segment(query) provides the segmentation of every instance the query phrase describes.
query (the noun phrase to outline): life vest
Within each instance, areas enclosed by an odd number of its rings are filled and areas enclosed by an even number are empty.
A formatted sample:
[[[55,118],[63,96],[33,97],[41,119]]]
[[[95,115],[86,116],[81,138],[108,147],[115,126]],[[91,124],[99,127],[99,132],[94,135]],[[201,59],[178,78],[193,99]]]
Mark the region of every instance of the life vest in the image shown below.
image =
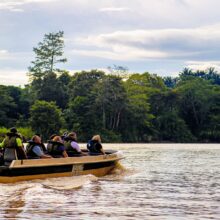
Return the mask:
[[[5,147],[3,158],[6,165],[9,165],[13,160],[17,160],[19,156],[18,155],[18,147],[16,139],[21,137],[18,134],[14,133],[7,133],[7,135],[5,139],[4,140],[4,149]]]
[[[18,138],[17,135],[7,135],[4,141],[4,147],[7,148],[17,148],[18,147],[17,144],[16,138]]]
[[[35,143],[34,141],[28,141],[28,143],[26,147],[26,153],[29,158],[39,158],[39,157],[38,155],[34,153],[33,149],[35,146],[39,146],[44,153],[46,150],[45,146],[42,144]]]
[[[71,146],[71,142],[75,140],[67,139],[69,140],[64,141],[64,146],[67,153],[76,154],[81,154],[78,152],[76,152],[78,151]]]
[[[59,149],[60,146],[64,146],[64,144],[59,142],[53,141],[48,141],[47,150],[50,155],[54,156],[58,155],[56,156],[61,156],[63,155],[63,151]]]
[[[98,149],[96,145],[98,145],[99,144],[100,146],[100,143],[94,140],[89,140],[87,144],[87,150],[88,148],[89,152],[94,153],[98,153],[96,154],[103,153],[99,150],[101,149]]]

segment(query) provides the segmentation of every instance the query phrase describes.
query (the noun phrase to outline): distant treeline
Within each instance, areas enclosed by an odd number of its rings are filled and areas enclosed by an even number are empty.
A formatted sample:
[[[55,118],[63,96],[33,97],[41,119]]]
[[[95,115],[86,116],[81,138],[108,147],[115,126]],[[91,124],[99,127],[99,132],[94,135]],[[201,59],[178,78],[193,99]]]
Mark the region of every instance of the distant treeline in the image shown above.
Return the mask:
[[[6,86],[0,85],[0,128],[0,133],[7,128],[14,126],[20,127],[21,132],[25,133],[28,139],[34,133],[40,133],[46,141],[52,133],[61,133],[65,131],[77,131],[79,141],[85,142],[95,134],[100,134],[104,142],[220,142],[220,74],[212,68],[202,71],[193,71],[186,68],[176,77],[161,77],[155,74],[145,73],[129,74],[126,68],[115,66],[109,69],[110,75],[98,70],[84,71],[76,73],[72,76],[66,71],[55,68],[57,64],[66,62],[66,58],[62,58],[64,44],[63,31],[56,33],[45,34],[43,41],[39,43],[37,47],[33,49],[36,56],[29,69],[29,75],[30,83],[23,88],[12,86]]]
[[[96,70],[79,72],[71,76],[66,72],[61,72],[58,77],[55,73],[48,73],[43,78],[35,79],[28,85],[23,88],[12,86],[0,86],[0,126],[9,128],[13,126],[24,127],[31,127],[34,132],[40,133],[47,139],[51,133],[63,132],[67,130],[73,130],[77,132],[79,137],[79,141],[87,141],[93,134],[100,134],[105,142],[159,142],[163,141],[182,142],[216,142],[220,141],[220,75],[211,68],[206,71],[200,71],[194,72],[188,69],[184,69],[182,73],[176,78],[167,77],[163,78],[156,75],[147,73],[139,74],[124,74],[122,78],[115,72],[108,75],[101,71]]]

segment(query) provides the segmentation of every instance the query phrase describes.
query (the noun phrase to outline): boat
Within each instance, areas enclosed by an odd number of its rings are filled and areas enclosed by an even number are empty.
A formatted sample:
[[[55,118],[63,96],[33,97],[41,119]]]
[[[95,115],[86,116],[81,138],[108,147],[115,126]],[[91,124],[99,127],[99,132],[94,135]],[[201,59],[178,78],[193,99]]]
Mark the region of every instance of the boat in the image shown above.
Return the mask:
[[[98,177],[103,176],[109,173],[113,169],[117,166],[118,161],[124,158],[123,154],[121,152],[110,150],[105,151],[106,155],[91,155],[85,150],[83,151],[88,153],[84,156],[79,156],[63,158],[41,159],[34,159],[14,160],[7,166],[0,166],[0,183],[12,183],[20,181],[24,181],[36,179],[40,179],[60,177],[67,177],[71,176],[92,174]]]

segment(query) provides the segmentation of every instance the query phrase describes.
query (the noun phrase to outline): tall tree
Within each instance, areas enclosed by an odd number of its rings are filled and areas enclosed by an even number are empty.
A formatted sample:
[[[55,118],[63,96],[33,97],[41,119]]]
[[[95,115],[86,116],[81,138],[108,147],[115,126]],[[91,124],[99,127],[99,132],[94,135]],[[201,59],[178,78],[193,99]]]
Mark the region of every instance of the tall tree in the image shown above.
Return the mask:
[[[66,58],[62,58],[63,54],[64,43],[63,36],[64,32],[62,31],[58,31],[60,32],[45,34],[44,37],[43,42],[38,43],[38,47],[34,47],[33,50],[36,55],[35,60],[36,61],[31,61],[33,65],[29,67],[29,75],[32,80],[42,78],[49,73],[55,72],[59,72],[61,70],[55,67],[55,65],[59,63],[63,63],[67,61],[67,59]]]

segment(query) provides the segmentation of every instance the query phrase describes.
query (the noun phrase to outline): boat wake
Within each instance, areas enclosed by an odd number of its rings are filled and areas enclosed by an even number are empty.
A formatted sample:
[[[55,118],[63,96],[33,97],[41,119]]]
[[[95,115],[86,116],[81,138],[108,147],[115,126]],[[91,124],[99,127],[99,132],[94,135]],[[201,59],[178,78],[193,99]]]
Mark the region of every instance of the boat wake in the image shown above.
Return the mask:
[[[41,182],[42,186],[46,188],[58,190],[69,190],[78,189],[84,186],[85,185],[90,183],[91,182],[96,181],[99,179],[95,176],[90,174],[88,175],[76,176],[60,178],[52,178],[45,180]]]
[[[125,178],[126,177],[137,173],[137,171],[132,169],[129,169],[125,167],[119,162],[118,161],[114,169],[107,175],[99,178],[99,180],[110,181],[117,181]]]

